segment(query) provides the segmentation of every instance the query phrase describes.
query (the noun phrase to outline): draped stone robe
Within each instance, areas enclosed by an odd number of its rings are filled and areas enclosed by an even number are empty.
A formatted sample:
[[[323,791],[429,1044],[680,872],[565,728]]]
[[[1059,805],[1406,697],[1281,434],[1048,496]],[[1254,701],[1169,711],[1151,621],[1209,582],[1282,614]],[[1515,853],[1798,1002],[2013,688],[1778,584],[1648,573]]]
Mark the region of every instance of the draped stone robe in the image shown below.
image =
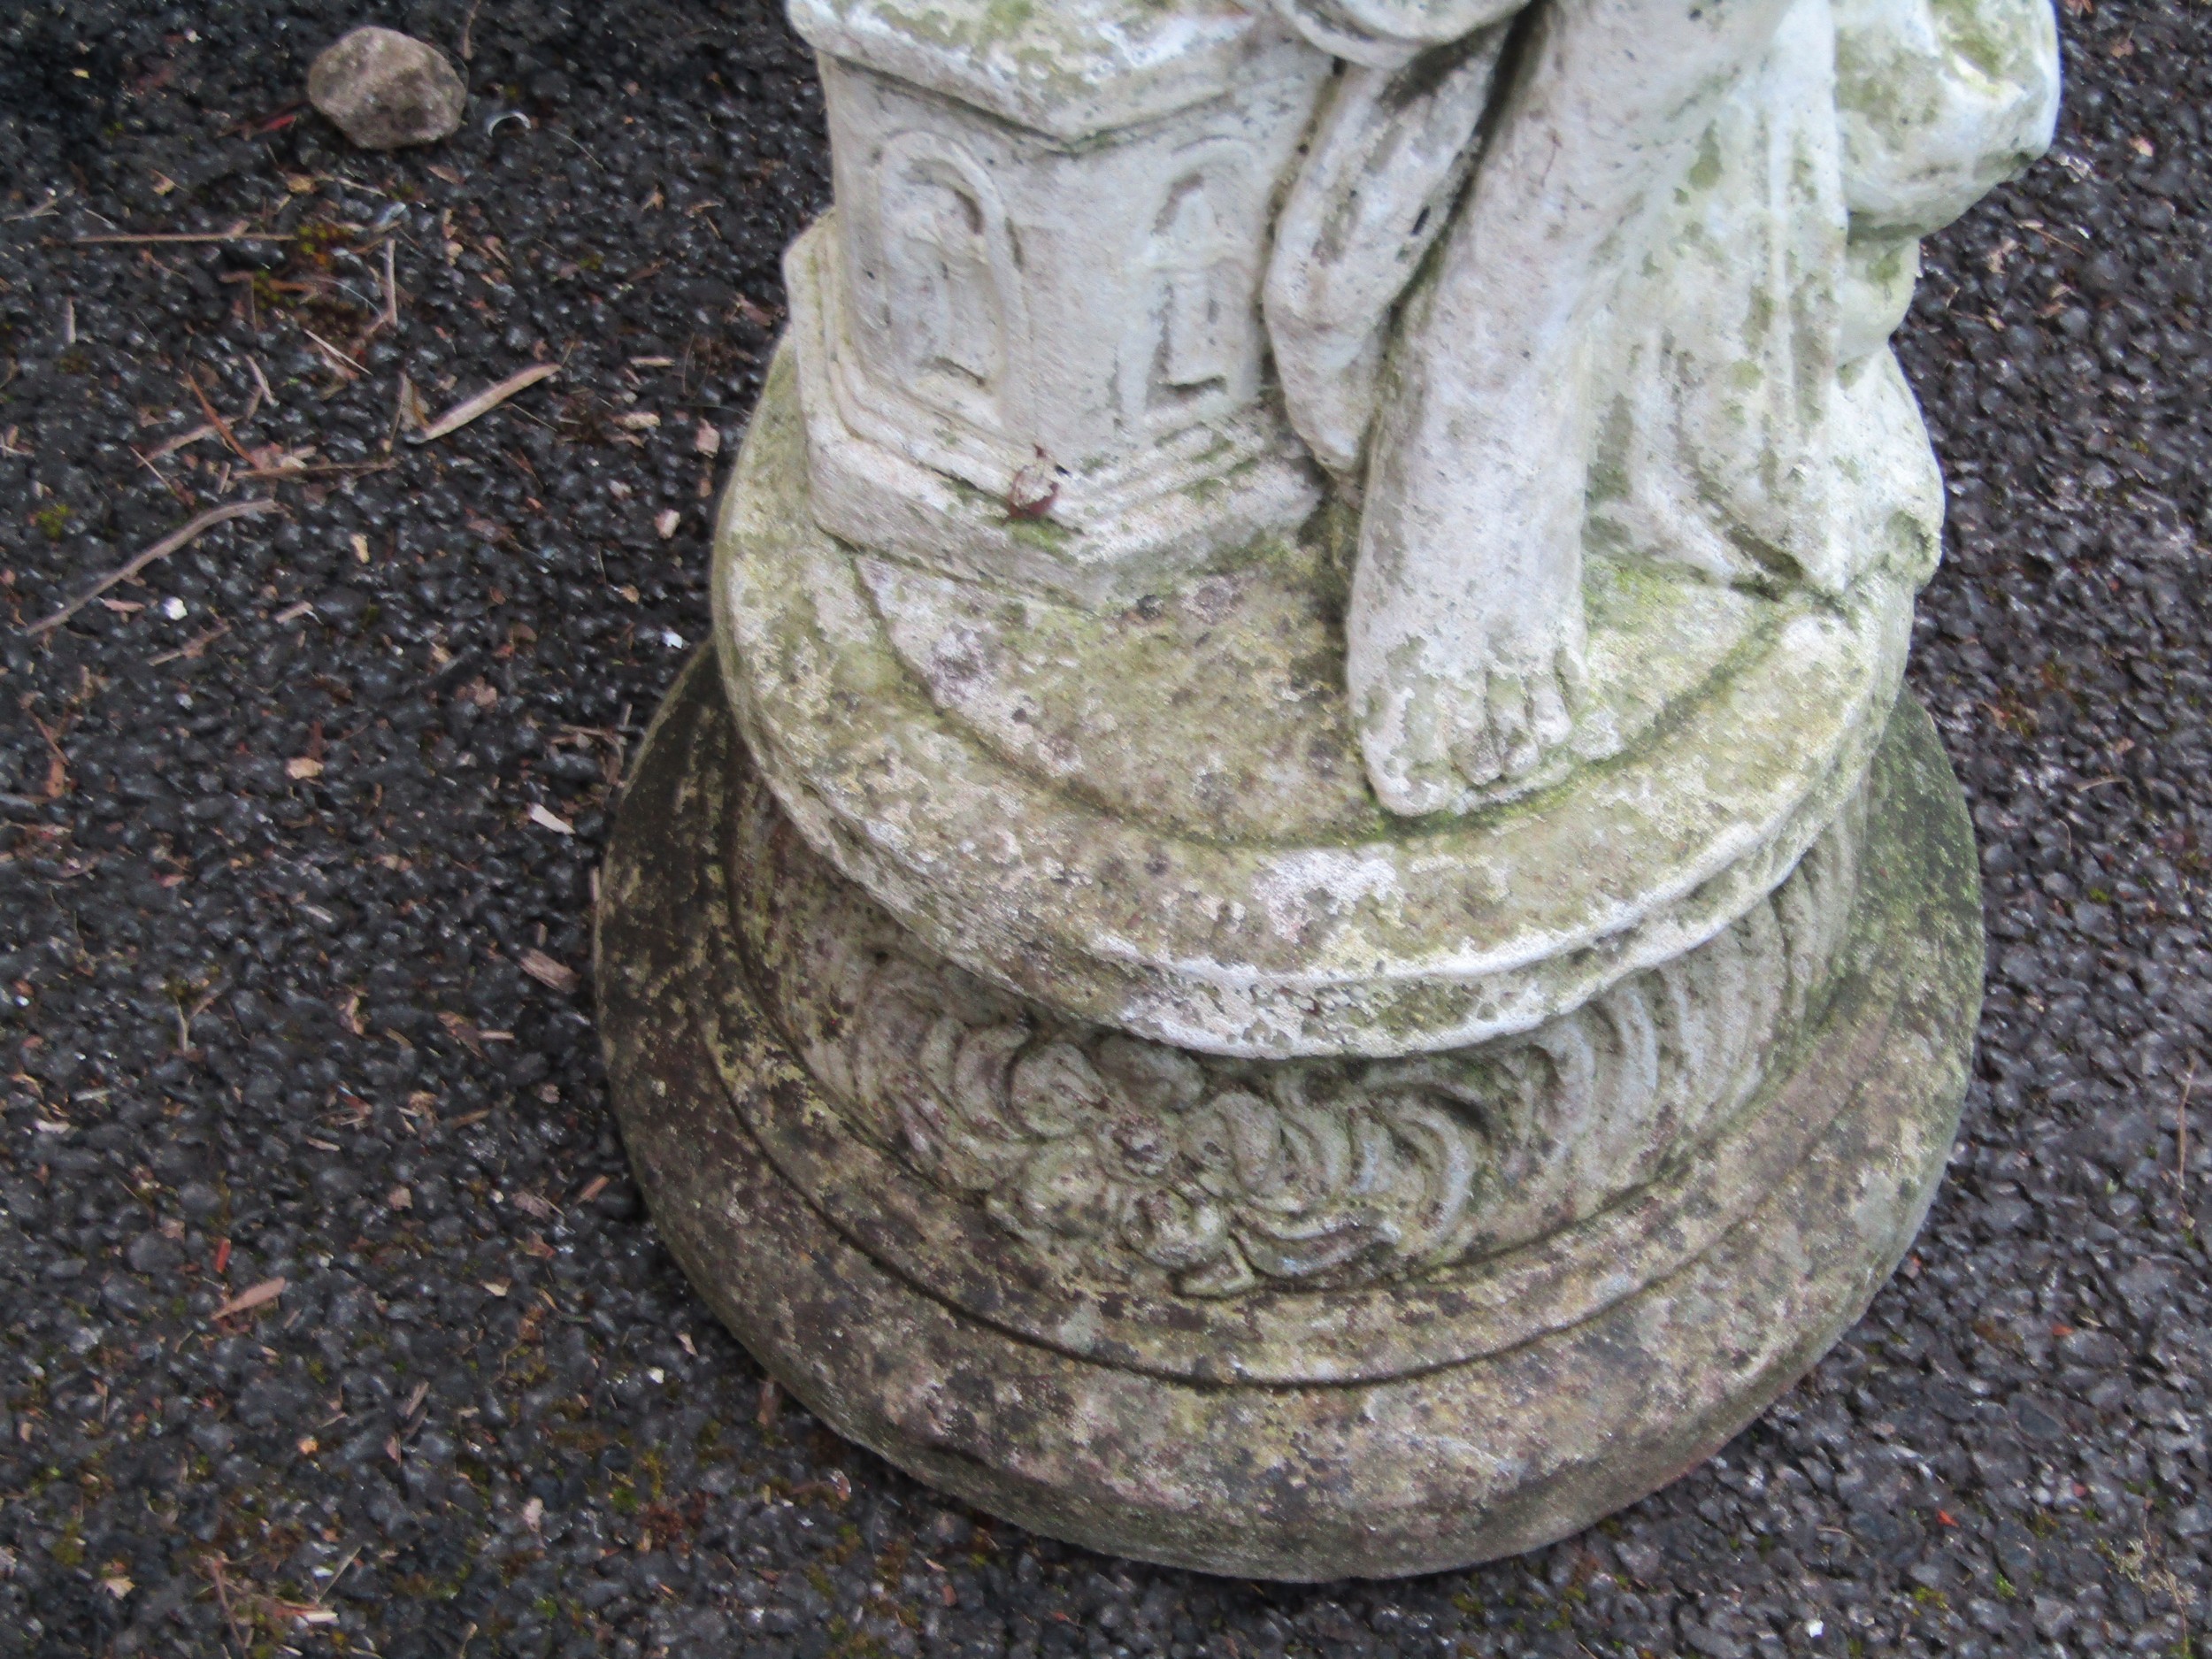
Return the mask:
[[[1917,411],[1886,343],[1910,300],[1918,242],[2047,146],[2055,119],[2058,55],[2049,0],[1543,0],[1519,16],[1510,0],[1279,0],[1295,26],[1345,64],[1278,221],[1264,300],[1271,342],[1294,426],[1363,509],[1347,672],[1371,777],[1386,805],[1405,813],[1462,808],[1505,792],[1572,728],[1580,667],[1582,551],[1677,561],[1725,581],[1801,582],[1839,596],[1872,560],[1923,580],[1938,553],[1942,491]]]

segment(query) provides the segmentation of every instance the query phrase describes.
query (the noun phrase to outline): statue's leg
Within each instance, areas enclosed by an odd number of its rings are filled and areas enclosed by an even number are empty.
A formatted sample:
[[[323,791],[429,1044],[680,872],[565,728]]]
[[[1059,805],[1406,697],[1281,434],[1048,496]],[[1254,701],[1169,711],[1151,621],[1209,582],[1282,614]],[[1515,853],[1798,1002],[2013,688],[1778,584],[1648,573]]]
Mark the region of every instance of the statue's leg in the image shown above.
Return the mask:
[[[1584,641],[1580,557],[1590,420],[1586,342],[1619,272],[1640,254],[1644,204],[1686,170],[1717,105],[1765,47],[1789,0],[1549,0],[1534,19],[1520,69],[1432,276],[1411,298],[1382,392],[1348,620],[1348,682],[1371,778],[1386,806],[1405,814],[1462,808],[1509,790],[1571,732]]]

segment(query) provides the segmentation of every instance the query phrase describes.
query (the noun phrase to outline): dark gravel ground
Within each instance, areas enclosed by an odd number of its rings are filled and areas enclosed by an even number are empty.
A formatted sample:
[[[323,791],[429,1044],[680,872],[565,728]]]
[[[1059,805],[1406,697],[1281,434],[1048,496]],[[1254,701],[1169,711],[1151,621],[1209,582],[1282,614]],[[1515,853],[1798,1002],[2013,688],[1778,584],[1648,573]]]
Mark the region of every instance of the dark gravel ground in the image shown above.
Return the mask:
[[[357,155],[296,102],[311,53],[364,14],[335,0],[50,1],[0,21],[0,1654],[529,1654],[1440,1655],[2212,1654],[2212,1473],[2205,1441],[2212,1329],[2212,1112],[2190,1103],[2212,1018],[2212,956],[2198,918],[2212,870],[2208,251],[2212,6],[2102,4],[2070,17],[2071,102],[2057,154],[1936,245],[1904,347],[1954,480],[1950,557],[1924,603],[1916,673],[1971,794],[1986,856],[1993,978],[1964,1140],[1919,1252],[1845,1344],[1722,1456],[1591,1533],[1525,1559],[1413,1583],[1278,1589],[1124,1565],[961,1514],[782,1404],[690,1294],[641,1216],[605,1109],[583,972],[592,871],[623,755],[705,623],[706,433],[730,453],[780,311],[779,250],[827,196],[818,97],[805,57],[761,0],[421,0],[374,13],[457,49],[471,17],[472,118],[453,143],[394,160]],[[22,627],[202,508],[273,492],[283,517],[220,527],[42,639]],[[449,439],[386,451],[403,375],[434,411],[542,356],[563,373]],[[219,229],[242,222],[279,242],[76,245],[88,234]],[[288,455],[320,470],[280,487],[240,479]],[[280,1297],[221,1317],[225,1300],[280,1277]],[[399,326],[375,329],[392,249]],[[231,432],[161,453],[209,417]]]

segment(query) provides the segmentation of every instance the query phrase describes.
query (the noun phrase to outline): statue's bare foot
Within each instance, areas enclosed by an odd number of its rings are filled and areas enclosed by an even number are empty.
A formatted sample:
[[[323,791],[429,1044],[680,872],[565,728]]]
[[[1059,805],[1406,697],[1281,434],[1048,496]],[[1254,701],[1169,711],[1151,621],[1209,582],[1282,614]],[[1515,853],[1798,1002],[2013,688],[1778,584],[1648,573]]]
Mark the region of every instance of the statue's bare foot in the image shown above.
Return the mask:
[[[1464,200],[1401,314],[1370,444],[1359,553],[1347,618],[1348,680],[1371,781],[1386,809],[1405,815],[1460,809],[1517,792],[1572,733],[1583,636],[1581,541],[1593,417],[1592,328],[1654,222],[1647,206],[1693,163],[1696,141],[1748,64],[1756,60],[1793,0],[1554,0],[1538,13]]]
[[[1519,793],[1551,754],[1572,736],[1586,686],[1579,638],[1510,666],[1501,664],[1471,674],[1453,672],[1434,663],[1422,641],[1409,640],[1369,661],[1374,672],[1355,674],[1354,689],[1363,755],[1371,780],[1386,810],[1403,816],[1465,810]]]

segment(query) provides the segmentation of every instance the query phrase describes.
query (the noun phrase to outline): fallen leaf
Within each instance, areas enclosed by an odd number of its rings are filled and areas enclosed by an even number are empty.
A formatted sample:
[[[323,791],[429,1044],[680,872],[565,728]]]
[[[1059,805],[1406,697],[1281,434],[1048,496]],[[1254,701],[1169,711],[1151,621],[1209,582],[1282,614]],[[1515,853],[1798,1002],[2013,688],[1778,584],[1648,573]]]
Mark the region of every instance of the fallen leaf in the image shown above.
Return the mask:
[[[722,442],[720,429],[710,422],[701,421],[696,427],[694,443],[695,452],[702,456],[713,457],[718,453]]]
[[[127,1597],[135,1587],[134,1582],[128,1577],[119,1574],[102,1578],[101,1585],[111,1596],[119,1601]]]
[[[534,949],[526,949],[521,954],[518,962],[523,972],[537,981],[557,992],[567,994],[576,989],[581,979],[575,971],[543,952]]]
[[[411,1210],[413,1202],[410,1188],[403,1185],[395,1187],[388,1195],[387,1200],[388,1208],[395,1211]]]
[[[555,814],[541,803],[532,803],[526,814],[529,821],[559,834],[574,835],[574,826]]]
[[[257,1309],[276,1301],[288,1286],[284,1278],[273,1278],[263,1281],[241,1293],[217,1309],[211,1317],[219,1320]]]
[[[485,1281],[483,1287],[492,1297],[503,1299],[508,1295],[511,1288],[511,1281],[503,1280]]]
[[[672,539],[681,523],[681,514],[679,510],[668,509],[661,512],[655,520],[655,526],[659,538],[664,541]]]
[[[430,423],[428,409],[411,380],[403,373],[399,379],[396,404],[396,421],[398,431],[411,438],[425,430]]]
[[[1004,499],[1005,512],[1010,519],[1025,522],[1044,519],[1056,502],[1059,488],[1056,468],[1040,451],[1038,460],[1017,471]]]
[[[626,430],[639,431],[657,429],[661,423],[661,418],[657,413],[649,411],[633,411],[618,417],[616,424]]]

